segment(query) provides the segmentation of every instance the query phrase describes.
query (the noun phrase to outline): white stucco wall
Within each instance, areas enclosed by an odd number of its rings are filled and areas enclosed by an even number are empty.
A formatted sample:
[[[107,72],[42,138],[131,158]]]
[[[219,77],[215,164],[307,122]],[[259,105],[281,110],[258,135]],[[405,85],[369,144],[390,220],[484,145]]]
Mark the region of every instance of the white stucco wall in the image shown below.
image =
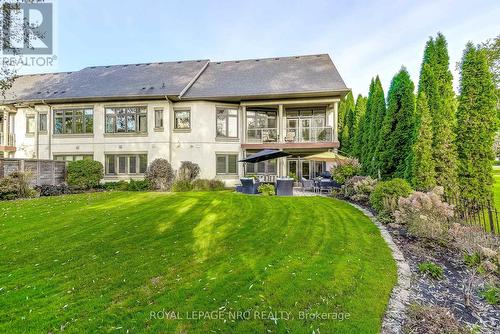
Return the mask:
[[[94,108],[94,134],[53,135],[53,110],[50,114],[48,105],[38,105],[34,108],[19,108],[15,116],[16,158],[30,158],[51,159],[56,155],[74,155],[93,154],[94,159],[104,164],[106,154],[147,153],[149,163],[157,158],[164,158],[170,161],[174,169],[178,169],[182,161],[191,161],[200,165],[202,178],[218,178],[224,180],[229,187],[239,182],[239,175],[216,175],[216,153],[237,153],[241,158],[241,145],[240,140],[222,141],[216,139],[216,107],[229,105],[203,101],[174,103],[164,100],[157,101],[139,101],[115,103],[69,104],[51,105],[52,110],[76,107],[83,107]],[[105,134],[105,107],[112,106],[128,106],[147,106],[148,127],[147,134]],[[31,135],[26,134],[26,114],[48,113],[48,132]],[[173,124],[173,110],[177,108],[189,109],[191,113],[191,129],[187,131],[175,131]],[[155,108],[164,108],[163,127],[161,131],[154,128],[154,112]],[[135,178],[142,178],[142,175],[105,175],[105,181]],[[36,144],[38,140],[38,151]]]

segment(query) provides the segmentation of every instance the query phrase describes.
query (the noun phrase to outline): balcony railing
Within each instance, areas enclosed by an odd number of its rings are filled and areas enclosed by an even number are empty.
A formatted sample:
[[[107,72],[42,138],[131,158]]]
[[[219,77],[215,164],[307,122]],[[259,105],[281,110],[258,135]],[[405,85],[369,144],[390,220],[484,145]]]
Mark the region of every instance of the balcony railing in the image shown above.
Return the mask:
[[[14,134],[10,133],[11,134],[8,134],[7,142],[5,142],[4,137],[4,133],[0,132],[0,146],[15,146]]]
[[[333,142],[333,127],[297,127],[295,128],[286,128],[286,134],[284,140],[286,142],[312,143],[317,142]]]
[[[278,142],[278,132],[277,128],[252,128],[247,130],[247,137],[249,141],[274,142]]]

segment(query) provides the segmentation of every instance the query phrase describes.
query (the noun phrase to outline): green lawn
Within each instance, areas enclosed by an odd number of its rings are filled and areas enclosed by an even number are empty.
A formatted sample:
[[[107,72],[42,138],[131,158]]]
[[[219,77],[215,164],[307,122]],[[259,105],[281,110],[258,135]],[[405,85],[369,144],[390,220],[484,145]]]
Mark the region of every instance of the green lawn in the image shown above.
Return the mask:
[[[498,212],[500,212],[500,168],[498,168],[494,167],[493,173],[494,179],[494,196],[495,206]]]
[[[396,266],[377,228],[360,212],[340,200],[318,197],[275,197],[251,196],[227,192],[170,194],[116,192],[75,195],[0,203],[0,332],[91,332],[134,333],[148,331],[170,333],[311,333],[378,333],[391,289],[396,281]],[[323,314],[324,319],[310,319],[315,311]],[[300,319],[302,312],[308,313],[309,319]],[[164,309],[167,319],[159,319]]]

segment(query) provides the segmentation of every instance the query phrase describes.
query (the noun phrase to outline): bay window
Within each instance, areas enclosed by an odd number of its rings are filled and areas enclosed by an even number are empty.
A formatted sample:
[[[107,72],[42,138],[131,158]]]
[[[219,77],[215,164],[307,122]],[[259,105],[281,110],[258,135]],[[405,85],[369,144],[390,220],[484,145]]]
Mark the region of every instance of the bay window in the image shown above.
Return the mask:
[[[147,107],[107,107],[105,110],[105,125],[106,133],[147,133]]]

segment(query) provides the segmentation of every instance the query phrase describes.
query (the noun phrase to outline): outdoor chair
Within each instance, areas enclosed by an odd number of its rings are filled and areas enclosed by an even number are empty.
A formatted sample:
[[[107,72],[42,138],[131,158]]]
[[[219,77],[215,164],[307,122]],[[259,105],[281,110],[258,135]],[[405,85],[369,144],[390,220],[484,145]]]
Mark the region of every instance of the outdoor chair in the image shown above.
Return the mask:
[[[327,193],[331,193],[332,191],[332,187],[333,187],[332,183],[330,179],[323,179],[319,180],[319,192],[321,193],[325,192]]]
[[[276,181],[276,195],[281,196],[293,196],[293,189],[294,179],[290,178],[278,178]]]
[[[293,142],[295,139],[295,132],[287,132],[286,136],[285,137],[285,141],[288,142]]]
[[[241,192],[245,194],[258,194],[258,187],[260,186],[260,182],[256,180],[253,178],[241,178],[240,181],[242,185],[242,190]]]
[[[309,190],[314,191],[314,185],[315,187],[314,180],[309,180],[302,177],[301,179],[302,191],[306,191]]]

